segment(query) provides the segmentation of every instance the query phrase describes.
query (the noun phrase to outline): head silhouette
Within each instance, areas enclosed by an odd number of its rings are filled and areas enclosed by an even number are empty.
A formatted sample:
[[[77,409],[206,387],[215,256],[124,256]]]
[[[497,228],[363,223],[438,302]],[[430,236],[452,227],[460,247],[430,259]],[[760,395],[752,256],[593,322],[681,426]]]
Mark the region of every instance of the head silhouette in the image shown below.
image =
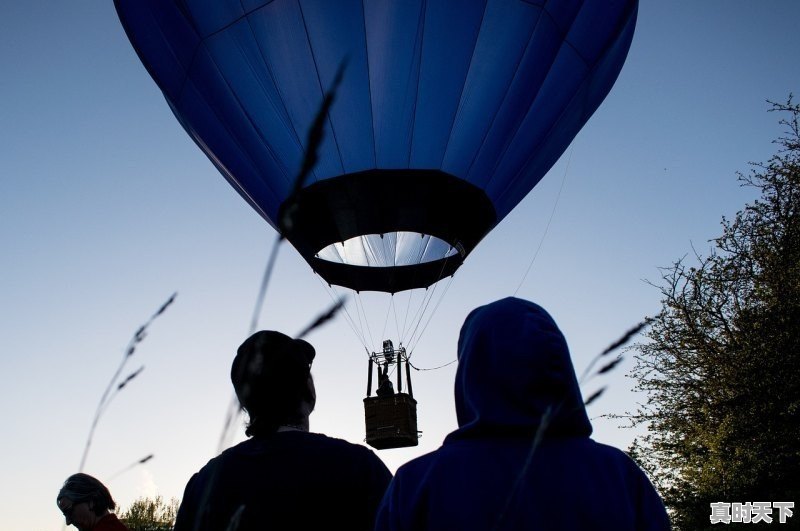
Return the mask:
[[[73,525],[82,531],[92,529],[99,519],[115,508],[116,504],[106,486],[90,475],[82,473],[78,473],[69,477],[64,483],[57,496],[57,505],[64,515],[67,525]]]
[[[304,422],[315,406],[316,396],[310,370],[315,354],[314,348],[307,341],[293,339],[277,331],[261,331],[252,335],[239,347],[231,369],[231,379],[239,402],[250,418],[246,433],[251,436],[272,433],[282,425],[290,425]]]

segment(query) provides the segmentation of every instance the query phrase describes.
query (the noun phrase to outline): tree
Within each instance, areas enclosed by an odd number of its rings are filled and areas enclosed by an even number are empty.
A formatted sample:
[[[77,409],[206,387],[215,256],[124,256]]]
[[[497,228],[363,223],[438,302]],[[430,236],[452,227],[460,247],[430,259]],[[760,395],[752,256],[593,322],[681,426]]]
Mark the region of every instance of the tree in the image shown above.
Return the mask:
[[[685,258],[662,270],[662,280],[656,285],[662,296],[662,309],[653,319],[645,341],[635,346],[638,355],[631,375],[636,381],[635,388],[646,393],[645,403],[628,415],[634,426],[647,426],[647,434],[634,440],[630,453],[647,470],[665,500],[677,530],[710,529],[710,502],[798,501],[800,494],[800,109],[790,96],[785,104],[769,103],[784,117],[779,123],[788,130],[774,142],[779,150],[767,163],[753,164],[749,174],[739,174],[740,185],[758,188],[761,197],[746,206],[731,220],[722,218],[722,236],[712,241],[713,249],[706,257],[695,252],[696,266],[687,265]],[[791,528],[800,527],[800,514],[788,519]]]
[[[120,520],[128,527],[130,531],[170,531],[173,527],[177,513],[179,501],[173,497],[169,502],[165,502],[161,496],[157,496],[153,498],[141,497],[134,501],[129,508],[121,513]]]

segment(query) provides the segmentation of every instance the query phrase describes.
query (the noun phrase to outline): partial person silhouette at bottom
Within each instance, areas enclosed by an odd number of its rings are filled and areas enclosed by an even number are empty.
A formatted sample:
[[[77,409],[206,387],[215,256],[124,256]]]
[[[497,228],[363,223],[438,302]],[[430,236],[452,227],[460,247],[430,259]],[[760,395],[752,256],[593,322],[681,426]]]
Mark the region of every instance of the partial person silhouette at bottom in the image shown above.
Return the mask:
[[[316,352],[310,344],[274,331],[261,331],[251,336],[239,347],[231,368],[231,379],[240,404],[250,417],[246,432],[250,438],[212,459],[188,481],[175,524],[174,531],[224,531],[229,528],[244,531],[268,529],[319,530],[334,527],[352,530],[372,530],[378,504],[392,475],[377,455],[365,447],[309,431],[309,417],[316,403],[316,392],[310,369]]]
[[[621,450],[591,440],[591,430],[565,339],[550,315],[537,304],[514,298],[507,298],[471,311],[462,328],[458,343],[458,366],[455,383],[455,403],[459,428],[447,436],[441,447],[400,467],[380,506],[376,526],[377,531],[472,530],[559,530],[667,531],[670,526],[664,505],[643,471]]]

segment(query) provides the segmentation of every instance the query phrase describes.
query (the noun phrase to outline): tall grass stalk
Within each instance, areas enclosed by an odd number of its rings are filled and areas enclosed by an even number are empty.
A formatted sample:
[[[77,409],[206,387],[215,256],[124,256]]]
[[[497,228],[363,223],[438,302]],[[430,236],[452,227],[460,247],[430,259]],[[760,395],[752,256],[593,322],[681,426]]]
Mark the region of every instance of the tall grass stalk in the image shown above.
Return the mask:
[[[122,389],[131,381],[139,375],[144,368],[143,366],[138,369],[119,382],[120,376],[128,361],[136,351],[137,345],[143,341],[146,336],[147,330],[153,321],[165,312],[168,307],[172,304],[177,296],[177,292],[171,295],[147,321],[136,331],[126,347],[123,357],[102,395],[94,416],[83,452],[78,471],[82,472],[84,468],[97,426],[108,406]]]
[[[530,474],[535,453],[543,440],[550,423],[559,413],[564,406],[562,402],[546,408],[531,442],[531,447],[521,468],[511,488],[505,504],[498,516],[493,527],[493,531],[498,531],[502,529],[509,508],[514,499],[518,495],[526,477]],[[598,361],[627,344],[631,339],[645,328],[651,321],[646,320],[631,328],[594,358],[587,367],[580,379],[579,385],[595,376],[608,373],[618,367],[623,358],[621,355],[603,366],[592,374],[591,370]],[[590,395],[583,403],[583,407],[586,407],[601,397],[608,387],[604,386]]]
[[[309,131],[306,144],[307,148],[299,171],[295,178],[291,193],[286,200],[287,205],[279,222],[279,231],[273,243],[257,297],[249,328],[248,337],[256,332],[269,284],[281,245],[285,238],[285,232],[291,229],[296,208],[295,199],[318,161],[318,152],[323,140],[325,123],[328,119],[328,113],[335,99],[336,92],[341,82],[346,64],[346,59],[340,64],[330,89],[324,94],[323,101]],[[237,421],[241,416],[241,408],[235,393],[228,406],[222,431],[218,441],[217,454],[230,445]],[[334,317],[344,304],[341,299],[303,330],[298,337],[302,337]]]

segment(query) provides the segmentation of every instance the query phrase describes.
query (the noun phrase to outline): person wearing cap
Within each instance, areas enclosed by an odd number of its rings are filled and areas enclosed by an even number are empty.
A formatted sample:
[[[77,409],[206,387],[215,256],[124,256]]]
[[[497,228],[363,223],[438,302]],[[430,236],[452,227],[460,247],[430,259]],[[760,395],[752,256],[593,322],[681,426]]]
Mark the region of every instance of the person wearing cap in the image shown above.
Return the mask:
[[[251,336],[239,347],[231,368],[231,379],[239,402],[250,418],[245,431],[249,438],[212,459],[189,480],[176,519],[174,531],[221,531],[232,529],[243,531],[269,528],[318,531],[326,525],[355,530],[372,530],[377,507],[391,478],[389,470],[373,452],[365,447],[309,431],[309,417],[316,403],[316,393],[310,369],[316,352],[310,344],[274,331],[260,331]]]
[[[376,523],[376,531],[449,530],[469,531],[538,529],[552,531],[612,530],[617,531],[668,531],[670,526],[665,506],[642,470],[622,450],[595,442],[589,437],[592,431],[564,336],[550,315],[537,304],[515,298],[508,298],[474,309],[465,320],[458,342],[458,366],[455,379],[455,404],[459,428],[448,435],[439,449],[403,465],[396,473],[380,507]]]
[[[116,515],[111,511],[116,508],[116,504],[112,498],[108,488],[95,478],[87,474],[78,473],[69,477],[64,483],[57,496],[57,504],[65,518],[66,525],[73,525],[80,531],[128,531],[127,527],[119,521]]]

